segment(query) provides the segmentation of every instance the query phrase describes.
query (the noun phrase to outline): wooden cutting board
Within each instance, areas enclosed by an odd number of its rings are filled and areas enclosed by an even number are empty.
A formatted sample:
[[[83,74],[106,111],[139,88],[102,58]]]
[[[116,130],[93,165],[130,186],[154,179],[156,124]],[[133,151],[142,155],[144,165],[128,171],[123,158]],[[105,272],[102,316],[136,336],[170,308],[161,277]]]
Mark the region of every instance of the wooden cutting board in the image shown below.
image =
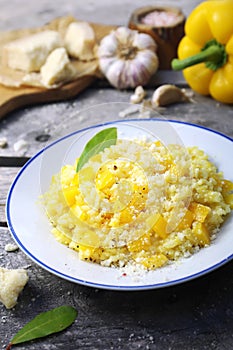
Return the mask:
[[[80,77],[73,81],[55,89],[47,89],[35,87],[27,87],[25,86],[17,88],[9,87],[0,84],[0,119],[4,117],[9,113],[19,108],[26,106],[35,104],[59,101],[66,100],[74,97],[93,83],[97,78],[96,71],[91,74]],[[68,24],[75,20],[72,16],[68,16],[55,19],[44,27],[29,29],[17,30],[9,32],[0,33],[0,52],[2,46],[6,43],[19,38],[27,36],[46,29],[58,30],[63,37]],[[106,35],[116,27],[99,24],[91,23],[96,35],[97,41],[101,40]]]

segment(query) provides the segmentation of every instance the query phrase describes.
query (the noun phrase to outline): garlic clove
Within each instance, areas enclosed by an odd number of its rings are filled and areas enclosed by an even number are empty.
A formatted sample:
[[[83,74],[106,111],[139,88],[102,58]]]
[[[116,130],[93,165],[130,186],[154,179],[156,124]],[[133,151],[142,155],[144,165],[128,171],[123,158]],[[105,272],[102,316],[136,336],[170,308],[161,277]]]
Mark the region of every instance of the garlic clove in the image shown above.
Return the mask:
[[[142,33],[139,35],[135,35],[134,39],[132,44],[140,50],[143,50],[148,49],[153,51],[156,52],[157,46],[156,42],[149,36],[146,34]]]
[[[130,87],[134,88],[139,84],[144,84],[145,80],[145,79],[147,76],[145,75],[143,70],[139,69],[139,66],[137,61],[136,59],[132,62],[130,62],[128,69],[128,74],[129,76],[128,80],[130,83]]]
[[[137,85],[137,81],[141,78],[137,69],[137,65],[132,63],[132,61],[125,61],[124,69],[123,69],[121,77],[121,88],[126,88],[128,87],[133,88]]]
[[[189,102],[190,100],[186,94],[179,88],[174,85],[168,84],[164,84],[157,88],[154,92],[152,96],[151,103],[152,101],[152,106],[158,107],[159,106],[165,106],[176,103],[181,102]]]
[[[148,50],[143,50],[145,51],[139,51],[137,55],[137,60],[144,68],[148,73],[148,76],[150,76],[156,72],[159,64],[157,56],[152,51]]]
[[[109,71],[109,69],[117,59],[114,57],[106,57],[108,56],[104,57],[99,61],[99,66],[101,71],[103,72],[107,71],[109,75],[108,69]]]
[[[101,57],[117,55],[118,42],[114,32],[111,32],[111,33],[102,39],[101,44],[98,49],[98,55]]]
[[[130,100],[130,102],[136,104],[142,102],[146,94],[146,93],[142,86],[137,86],[135,90],[133,95],[131,95]]]
[[[121,44],[122,45],[128,45],[132,41],[134,36],[136,32],[129,29],[130,28],[124,27],[120,27],[116,29],[115,34],[115,35],[117,39]]]
[[[111,65],[108,70],[107,73],[107,77],[110,83],[117,88],[123,89],[124,87],[125,89],[125,78],[123,77],[125,73],[124,71],[124,67],[125,63],[123,60],[115,60]]]
[[[145,85],[148,81],[150,77],[150,75],[146,68],[137,60],[139,59],[136,59],[131,62],[128,70],[129,78],[128,80],[131,81],[130,87],[134,88],[140,84],[141,85]]]
[[[143,100],[140,98],[141,97],[135,94],[134,94],[130,96],[130,102],[134,104],[138,104]]]
[[[139,85],[140,86],[137,86],[135,90],[135,94],[143,98],[146,96],[146,92],[143,88],[143,87]]]

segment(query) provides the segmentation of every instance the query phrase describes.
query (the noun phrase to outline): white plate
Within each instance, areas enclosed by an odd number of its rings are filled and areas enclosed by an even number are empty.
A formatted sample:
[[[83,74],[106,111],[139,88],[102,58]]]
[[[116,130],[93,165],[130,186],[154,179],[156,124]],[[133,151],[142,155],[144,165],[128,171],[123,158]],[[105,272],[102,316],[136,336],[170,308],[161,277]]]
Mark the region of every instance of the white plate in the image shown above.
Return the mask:
[[[209,247],[203,249],[189,258],[183,259],[176,263],[148,273],[141,276],[123,276],[121,269],[103,267],[96,264],[80,261],[76,252],[69,249],[56,241],[50,232],[51,227],[45,214],[38,203],[38,197],[48,188],[52,175],[58,172],[63,164],[73,163],[82,150],[87,141],[98,131],[110,126],[116,126],[121,136],[140,137],[143,133],[148,136],[153,135],[169,143],[182,143],[186,146],[197,146],[205,151],[228,180],[233,180],[231,159],[233,152],[233,140],[215,131],[199,126],[176,121],[172,121],[152,119],[119,121],[99,125],[72,133],[54,142],[31,158],[18,174],[9,191],[7,202],[7,219],[10,230],[19,247],[33,260],[43,268],[60,277],[77,283],[98,288],[118,290],[139,290],[159,288],[176,284],[193,279],[213,270],[230,260],[233,256],[233,246],[232,242],[233,220],[232,214],[225,222],[216,238]]]

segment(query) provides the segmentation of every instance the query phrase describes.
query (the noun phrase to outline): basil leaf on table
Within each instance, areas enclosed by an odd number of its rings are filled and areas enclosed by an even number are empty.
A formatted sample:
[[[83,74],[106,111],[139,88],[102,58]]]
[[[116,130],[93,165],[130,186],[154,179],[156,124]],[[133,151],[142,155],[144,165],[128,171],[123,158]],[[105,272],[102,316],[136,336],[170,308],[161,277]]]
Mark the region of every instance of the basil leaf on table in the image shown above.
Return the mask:
[[[53,309],[49,311],[41,313],[29,322],[21,329],[18,332],[12,339],[6,349],[7,350],[11,349],[12,345],[21,343],[25,342],[46,336],[63,330],[72,324],[75,320],[77,316],[77,310],[70,306],[65,305]]]
[[[113,128],[109,128],[102,130],[89,140],[84,149],[77,163],[77,164],[76,172],[78,172],[91,157],[99,153],[105,149],[106,148],[116,144],[117,138],[117,128],[115,127],[111,127]]]

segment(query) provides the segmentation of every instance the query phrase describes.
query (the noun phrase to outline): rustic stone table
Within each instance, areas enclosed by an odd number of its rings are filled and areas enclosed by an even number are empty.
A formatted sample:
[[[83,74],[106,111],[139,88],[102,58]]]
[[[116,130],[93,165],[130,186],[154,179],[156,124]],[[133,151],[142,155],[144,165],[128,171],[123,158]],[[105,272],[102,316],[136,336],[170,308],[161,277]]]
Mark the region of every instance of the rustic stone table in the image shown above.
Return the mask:
[[[228,350],[233,349],[233,266],[231,262],[201,278],[179,285],[162,289],[139,292],[119,292],[95,289],[72,283],[57,277],[44,270],[31,261],[24,253],[19,250],[10,253],[5,251],[5,244],[13,242],[7,227],[4,209],[8,190],[16,174],[27,159],[44,147],[50,138],[63,135],[70,130],[71,123],[79,129],[87,126],[112,119],[120,119],[117,111],[110,116],[104,113],[100,116],[93,116],[92,120],[86,118],[80,111],[94,105],[111,101],[128,103],[132,92],[115,90],[103,83],[97,83],[70,101],[26,107],[12,113],[0,121],[0,137],[7,137],[8,147],[1,149],[0,166],[0,266],[11,268],[24,267],[28,269],[29,281],[20,297],[15,308],[7,310],[0,303],[0,347],[4,349],[12,336],[27,322],[39,313],[60,305],[67,304],[73,305],[78,311],[78,318],[68,330],[50,337],[16,347],[18,349],[84,349],[99,349],[103,350],[116,349],[197,350],[209,349]],[[98,1],[86,0],[77,1],[72,0],[52,2],[48,0],[34,1],[0,0],[0,31],[42,25],[55,17],[65,15],[70,13],[80,19],[111,24],[127,24],[130,13],[137,7],[146,5],[142,0],[129,0],[112,2],[105,0]],[[175,104],[159,111],[164,118],[181,120],[209,127],[233,138],[233,111],[232,107],[218,103],[210,98],[194,94],[192,103]],[[180,6],[187,15],[199,1],[174,1],[160,3]],[[23,138],[27,143],[27,150],[23,154],[14,150],[14,144]],[[177,85],[185,86],[182,75],[175,75]],[[160,80],[168,83],[171,76],[163,73]],[[153,87],[150,87],[147,94],[152,95]],[[160,77],[153,84],[158,85]]]

